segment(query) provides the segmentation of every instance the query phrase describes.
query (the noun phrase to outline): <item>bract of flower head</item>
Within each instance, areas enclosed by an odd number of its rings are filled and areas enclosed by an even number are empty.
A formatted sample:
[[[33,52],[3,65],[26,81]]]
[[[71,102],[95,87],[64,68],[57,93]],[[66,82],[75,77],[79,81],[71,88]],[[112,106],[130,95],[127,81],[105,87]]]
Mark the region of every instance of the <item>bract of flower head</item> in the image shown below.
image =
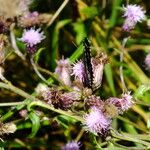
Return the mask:
[[[147,69],[150,69],[150,53],[146,55],[145,62]]]
[[[145,12],[142,7],[141,7],[137,5],[128,5],[125,7],[123,7],[124,13],[123,17],[125,17],[125,21],[123,27],[124,30],[127,31],[128,31],[134,28],[137,22],[140,22],[145,19]]]
[[[79,79],[80,82],[82,82],[84,77],[85,71],[84,65],[82,61],[80,60],[81,61],[77,61],[77,62],[73,64],[72,70],[72,74],[70,74],[75,76],[75,79]]]
[[[55,72],[59,77],[60,81],[61,79],[63,83],[64,81],[64,85],[65,84],[69,86],[71,86],[71,81],[70,77],[71,79],[70,73],[71,75],[71,67],[69,59],[66,59],[62,58],[61,60],[57,61],[57,66],[55,70]]]
[[[44,39],[45,39],[45,36],[43,31],[42,33],[40,27],[39,29],[31,28],[29,29],[24,29],[24,31],[22,37],[19,39],[27,44],[27,46],[32,47],[38,44]]]
[[[96,107],[102,110],[102,109],[104,106],[104,101],[102,101],[100,97],[95,95],[90,95],[92,96],[88,96],[85,100],[85,103],[87,107]]]
[[[72,141],[70,142],[69,142],[61,149],[64,150],[80,150],[80,142]]]
[[[95,134],[99,134],[103,135],[105,133],[109,130],[109,125],[110,127],[111,120],[107,118],[101,110],[96,107],[92,107],[91,110],[91,112],[90,113],[85,115],[84,120],[85,118],[85,122],[84,123],[87,130]]]

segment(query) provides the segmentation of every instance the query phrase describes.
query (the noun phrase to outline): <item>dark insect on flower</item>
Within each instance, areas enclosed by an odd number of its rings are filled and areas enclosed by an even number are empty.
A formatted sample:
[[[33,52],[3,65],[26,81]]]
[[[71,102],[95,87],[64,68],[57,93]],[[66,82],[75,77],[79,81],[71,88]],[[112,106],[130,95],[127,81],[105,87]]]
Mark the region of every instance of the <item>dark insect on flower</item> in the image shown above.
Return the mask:
[[[83,72],[85,72],[83,76],[83,84],[84,86],[92,89],[93,79],[93,72],[91,59],[90,46],[90,45],[89,41],[86,37],[83,41],[84,50],[84,54],[83,59],[84,67],[85,71]]]
[[[83,75],[82,80],[84,87],[86,87],[92,89],[92,91],[94,91],[98,89],[101,85],[103,73],[104,65],[108,62],[107,55],[103,53],[98,54],[96,57],[91,57],[90,46],[89,40],[86,37],[83,42],[84,50],[83,63],[84,67],[82,68],[84,68]]]

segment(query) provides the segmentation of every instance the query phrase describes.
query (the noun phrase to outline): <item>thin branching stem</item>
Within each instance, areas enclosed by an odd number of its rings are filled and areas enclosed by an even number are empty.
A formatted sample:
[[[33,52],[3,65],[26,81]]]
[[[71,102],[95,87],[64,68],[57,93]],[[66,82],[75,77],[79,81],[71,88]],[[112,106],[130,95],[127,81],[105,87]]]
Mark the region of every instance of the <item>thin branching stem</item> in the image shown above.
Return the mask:
[[[15,53],[23,60],[25,60],[25,56],[22,54],[17,45],[16,42],[15,36],[13,31],[15,24],[12,24],[10,28],[10,34],[11,44],[13,48]]]
[[[123,92],[127,92],[127,88],[124,80],[123,70],[123,66],[121,65],[119,69],[120,69],[120,77],[123,88]],[[126,38],[124,38],[122,43],[122,47],[120,55],[120,61],[122,64],[123,60],[124,54],[124,49],[128,39],[130,38],[128,37]]]
[[[49,26],[52,24],[59,15],[64,8],[67,4],[69,1],[70,0],[65,0],[59,8],[55,13],[49,22],[48,25]]]

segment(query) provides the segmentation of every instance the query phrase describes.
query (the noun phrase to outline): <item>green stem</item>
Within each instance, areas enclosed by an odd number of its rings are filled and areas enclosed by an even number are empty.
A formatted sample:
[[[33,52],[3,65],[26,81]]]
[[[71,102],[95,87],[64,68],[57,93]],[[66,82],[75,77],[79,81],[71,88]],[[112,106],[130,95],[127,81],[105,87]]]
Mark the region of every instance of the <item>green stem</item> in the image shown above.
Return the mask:
[[[83,121],[82,117],[76,116],[74,113],[58,109],[56,109],[53,107],[43,102],[37,98],[33,97],[35,96],[30,95],[22,90],[16,87],[11,84],[7,84],[0,82],[0,87],[3,88],[4,88],[18,94],[27,99],[28,99],[32,100],[30,104],[29,103],[28,108],[30,111],[31,107],[35,106],[39,106],[45,108],[50,109],[50,110],[60,114],[68,116],[73,118],[79,121],[83,122]],[[24,101],[23,101],[22,104],[26,102]]]
[[[7,106],[5,107],[10,106],[15,106],[25,104],[25,102],[12,102],[8,103],[0,103],[0,107],[4,107]]]
[[[150,143],[136,138],[136,136],[132,137],[124,135],[126,134],[121,133],[121,134],[113,130],[111,130],[111,135],[116,138],[119,139],[127,141],[130,141],[142,144],[146,146],[148,147],[146,148],[150,148]]]

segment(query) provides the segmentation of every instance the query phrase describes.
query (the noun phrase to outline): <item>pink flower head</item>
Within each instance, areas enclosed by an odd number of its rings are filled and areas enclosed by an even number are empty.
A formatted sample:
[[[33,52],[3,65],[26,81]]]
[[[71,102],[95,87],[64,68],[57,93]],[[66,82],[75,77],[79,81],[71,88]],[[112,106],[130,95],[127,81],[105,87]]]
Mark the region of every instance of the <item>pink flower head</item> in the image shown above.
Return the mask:
[[[27,46],[32,47],[38,44],[44,39],[45,39],[45,36],[43,32],[39,32],[41,31],[40,27],[39,29],[32,28],[28,29],[25,29],[23,33],[22,38],[19,39],[27,44]]]
[[[80,142],[72,141],[68,143],[61,149],[64,150],[80,150]]]
[[[108,103],[112,104],[116,107],[117,107],[119,115],[120,114],[121,114],[125,111],[129,109],[133,104],[132,97],[130,94],[130,92],[126,92],[128,93],[122,94],[122,98],[111,97],[108,99],[107,100]]]
[[[72,69],[73,71],[71,75],[74,75],[75,77],[75,79],[79,79],[82,83],[85,71],[84,69],[84,65],[82,61],[77,61],[79,62],[74,63]]]
[[[60,81],[61,79],[64,83],[65,84],[69,86],[71,85],[70,72],[71,74],[71,68],[69,59],[66,59],[62,58],[61,60],[57,61],[57,66],[55,70],[55,73],[58,74]]]
[[[125,111],[129,109],[133,104],[132,98],[133,98],[131,94],[130,96],[130,92],[126,92],[128,93],[122,94],[122,111]]]
[[[123,27],[124,30],[127,31],[128,31],[134,28],[137,22],[142,22],[140,21],[144,20],[145,16],[145,12],[142,7],[135,5],[128,5],[125,7],[123,7],[124,13],[123,17],[125,17],[125,21]]]
[[[37,25],[40,23],[39,18],[39,13],[36,11],[32,12],[27,12],[23,14],[20,18],[19,22],[21,26],[25,27],[29,27]]]
[[[145,59],[145,63],[147,68],[150,69],[150,53],[148,54],[147,55]]]
[[[91,132],[95,134],[97,134],[98,133],[103,135],[103,133],[107,132],[109,128],[110,124],[111,121],[105,116],[101,110],[95,107],[92,107],[91,111],[90,113],[85,115],[85,124],[87,129]]]

